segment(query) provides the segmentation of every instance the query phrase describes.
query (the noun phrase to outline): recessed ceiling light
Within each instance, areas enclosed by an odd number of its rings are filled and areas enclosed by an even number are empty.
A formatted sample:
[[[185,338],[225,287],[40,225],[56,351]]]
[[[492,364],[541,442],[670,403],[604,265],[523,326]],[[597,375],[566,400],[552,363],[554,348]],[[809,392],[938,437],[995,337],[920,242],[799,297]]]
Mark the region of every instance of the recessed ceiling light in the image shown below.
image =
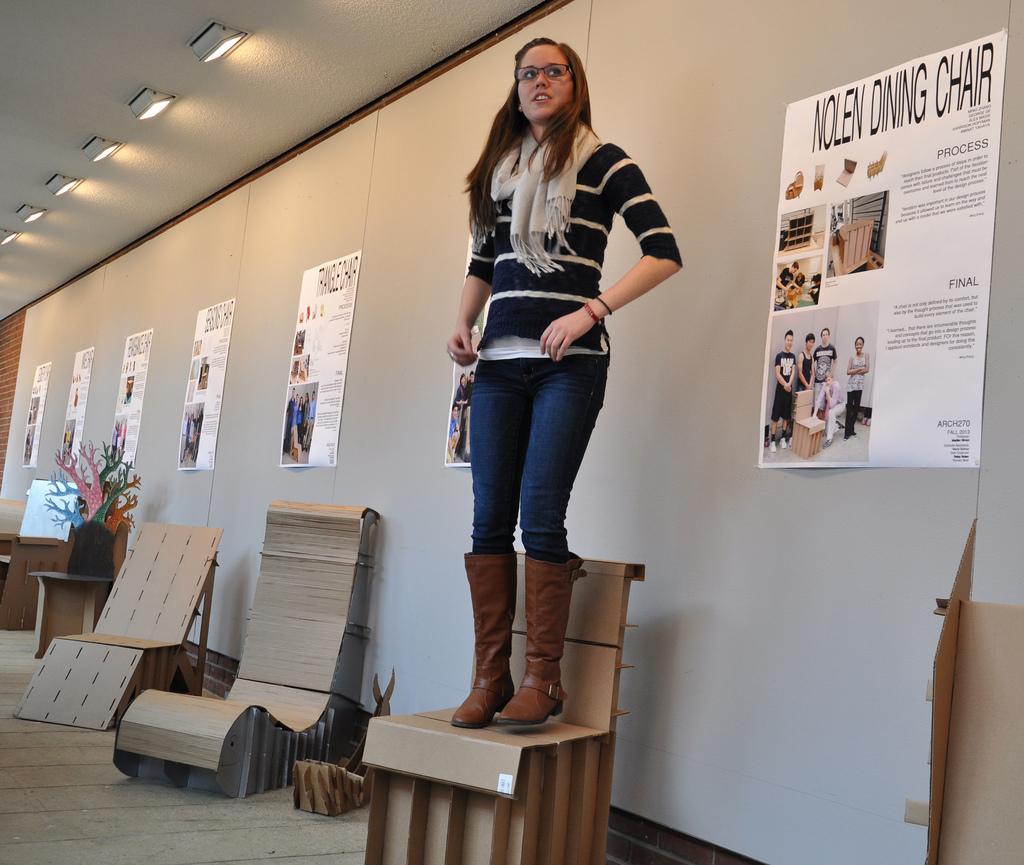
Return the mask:
[[[57,197],[73,189],[82,182],[81,179],[69,177],[61,174],[54,174],[45,184],[47,188]]]
[[[0,246],[5,245],[15,240],[20,234],[19,232],[10,231],[5,229],[0,229]]]
[[[111,155],[123,145],[122,143],[102,138],[98,136],[94,136],[81,148],[91,160],[95,162],[101,161]]]
[[[198,59],[204,62],[209,62],[222,58],[240,44],[249,34],[243,31],[228,27],[217,22],[210,22],[189,44]]]
[[[173,95],[159,92],[149,88],[143,88],[128,104],[133,113],[138,119],[143,120],[151,118],[162,112],[175,98]]]
[[[46,209],[37,207],[28,204],[24,204],[16,211],[16,215],[20,217],[24,222],[29,223],[33,222],[41,217],[46,211]]]

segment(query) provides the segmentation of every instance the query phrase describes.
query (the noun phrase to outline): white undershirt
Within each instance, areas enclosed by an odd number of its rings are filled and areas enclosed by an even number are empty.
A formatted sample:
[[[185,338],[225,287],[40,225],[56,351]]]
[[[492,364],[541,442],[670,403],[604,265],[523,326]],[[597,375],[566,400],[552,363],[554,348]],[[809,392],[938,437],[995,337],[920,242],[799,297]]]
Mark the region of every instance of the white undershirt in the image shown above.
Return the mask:
[[[541,352],[540,341],[516,336],[506,336],[493,339],[488,347],[479,351],[479,359],[487,361],[505,360],[519,358],[542,359],[549,358],[547,354]],[[608,347],[604,334],[601,338],[602,350],[589,349],[577,346],[571,346],[566,350],[565,355],[595,355],[602,356],[608,353]]]

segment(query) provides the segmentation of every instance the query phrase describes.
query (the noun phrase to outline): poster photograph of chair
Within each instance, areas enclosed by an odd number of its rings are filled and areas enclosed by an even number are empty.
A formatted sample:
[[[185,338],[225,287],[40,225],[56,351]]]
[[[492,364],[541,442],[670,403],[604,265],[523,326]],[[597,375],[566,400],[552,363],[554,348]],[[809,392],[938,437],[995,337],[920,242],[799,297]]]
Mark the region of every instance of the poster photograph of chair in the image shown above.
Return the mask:
[[[817,307],[774,316],[767,354],[766,396],[761,431],[761,466],[814,462],[850,465],[866,464],[869,459],[879,304],[875,301],[823,308]],[[784,380],[792,369],[792,389],[788,393],[776,378],[777,365]],[[787,350],[787,334],[792,330],[792,342]]]
[[[828,277],[839,277],[854,273],[884,268],[887,223],[889,214],[889,191],[883,192],[860,196],[833,204],[830,215]]]

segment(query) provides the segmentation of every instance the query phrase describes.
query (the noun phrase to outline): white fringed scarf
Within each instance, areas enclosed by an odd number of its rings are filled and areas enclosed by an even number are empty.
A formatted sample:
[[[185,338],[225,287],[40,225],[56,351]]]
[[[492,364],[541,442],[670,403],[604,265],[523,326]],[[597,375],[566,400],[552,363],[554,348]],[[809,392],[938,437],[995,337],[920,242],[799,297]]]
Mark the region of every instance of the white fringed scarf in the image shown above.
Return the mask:
[[[580,123],[571,161],[558,176],[545,181],[543,175],[547,144],[539,145],[529,130],[525,133],[520,148],[509,151],[497,164],[491,181],[491,197],[496,203],[511,198],[510,240],[515,258],[535,275],[564,270],[551,256],[547,242],[550,238],[574,254],[565,237],[570,225],[570,212],[575,195],[578,171],[602,143],[588,126]],[[485,239],[485,234],[474,228],[474,250],[479,251]]]

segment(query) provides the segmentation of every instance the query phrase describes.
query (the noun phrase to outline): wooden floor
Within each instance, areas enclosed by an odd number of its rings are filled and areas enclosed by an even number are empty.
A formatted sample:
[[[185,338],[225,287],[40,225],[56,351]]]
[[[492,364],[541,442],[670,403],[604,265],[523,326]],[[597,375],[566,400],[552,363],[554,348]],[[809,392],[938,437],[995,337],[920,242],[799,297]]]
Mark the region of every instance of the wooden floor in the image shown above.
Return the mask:
[[[112,765],[113,731],[97,732],[13,718],[14,709],[38,663],[32,656],[32,633],[0,631],[0,865],[183,865],[272,863],[283,865],[362,865],[366,838],[366,809],[335,819],[294,810],[289,788],[238,800],[206,792],[183,790],[156,781],[126,778]]]

